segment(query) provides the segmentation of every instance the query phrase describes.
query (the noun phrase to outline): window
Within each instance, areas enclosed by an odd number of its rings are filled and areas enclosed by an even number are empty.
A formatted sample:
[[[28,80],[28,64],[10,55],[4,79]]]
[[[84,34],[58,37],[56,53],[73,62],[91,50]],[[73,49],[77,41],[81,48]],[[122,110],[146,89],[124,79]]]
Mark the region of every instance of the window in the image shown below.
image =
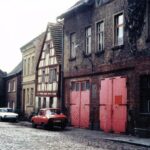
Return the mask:
[[[41,97],[39,97],[38,100],[38,109],[42,108],[41,107]]]
[[[148,21],[148,37],[150,40],[150,1],[148,0],[147,3],[147,9]]]
[[[103,21],[98,23],[97,24],[97,30],[96,28],[97,36],[97,51],[99,52],[104,50],[104,22]]]
[[[150,75],[144,75],[140,77],[140,109],[141,113],[150,113]]]
[[[27,75],[31,74],[30,73],[30,58],[28,58],[28,71]]]
[[[8,84],[8,92],[12,91],[11,90],[11,89],[10,86],[11,88],[11,83],[9,81]]]
[[[28,105],[30,101],[29,98],[30,98],[29,95],[29,89],[27,89],[27,103]]]
[[[116,15],[115,18],[115,29],[114,33],[115,31],[114,35],[115,37],[114,36],[115,42],[115,44],[116,46],[123,45],[123,41],[124,31],[124,18],[123,13]]]
[[[23,65],[23,74],[26,75],[26,60],[24,60]]]
[[[87,27],[89,28],[86,28],[85,33],[85,54],[87,55],[91,54],[91,27]]]
[[[70,36],[70,58],[75,58],[76,56],[76,47],[75,49],[76,41],[76,34],[74,33],[73,32]]]
[[[43,70],[42,73],[42,82],[45,83],[45,70]]]
[[[30,93],[31,91],[30,98],[30,105],[33,105],[33,99],[34,89],[32,87],[31,89]]]
[[[31,67],[32,71],[32,75],[34,72],[34,66],[35,68],[34,63],[34,56],[32,56],[32,69]]]
[[[16,83],[14,79],[12,82],[12,90],[15,91],[16,91]]]
[[[57,74],[56,69],[50,69],[49,80],[50,83],[57,80]]]
[[[71,85],[71,90],[74,91],[75,91],[76,87],[76,86],[75,82],[72,82]]]

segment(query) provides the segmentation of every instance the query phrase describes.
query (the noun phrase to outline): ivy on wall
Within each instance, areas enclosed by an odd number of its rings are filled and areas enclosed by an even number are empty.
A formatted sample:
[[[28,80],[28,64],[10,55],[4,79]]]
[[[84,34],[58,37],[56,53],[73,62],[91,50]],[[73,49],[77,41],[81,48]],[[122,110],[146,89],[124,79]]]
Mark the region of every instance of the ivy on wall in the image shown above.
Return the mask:
[[[128,40],[130,47],[131,53],[135,55],[137,51],[137,42],[138,40],[141,36],[143,29],[144,25],[144,21],[146,12],[146,0],[127,0],[128,8],[127,6],[126,17],[126,29],[128,32]]]

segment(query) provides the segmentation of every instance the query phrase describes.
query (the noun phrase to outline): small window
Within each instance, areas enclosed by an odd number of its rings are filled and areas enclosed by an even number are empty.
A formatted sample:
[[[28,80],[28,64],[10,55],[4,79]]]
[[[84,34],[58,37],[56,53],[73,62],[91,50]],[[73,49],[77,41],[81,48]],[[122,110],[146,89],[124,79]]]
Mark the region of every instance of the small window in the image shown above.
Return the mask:
[[[89,90],[90,88],[90,82],[88,81],[86,81],[86,89]]]
[[[86,82],[82,82],[81,85],[81,90],[84,91],[86,90]]]
[[[73,32],[70,36],[70,58],[75,58],[76,56],[76,47],[75,49],[76,41],[76,34],[74,33]]]
[[[103,21],[98,23],[97,24],[97,30],[96,28],[97,36],[97,51],[99,52],[104,50],[104,22]]]
[[[57,80],[57,74],[56,69],[50,69],[49,80],[50,84],[51,83]]]
[[[85,54],[87,55],[91,54],[91,27],[89,27],[85,29]]]
[[[115,31],[114,37],[115,35],[114,39],[115,37],[115,46],[119,46],[124,44],[123,43],[124,38],[123,40],[124,34],[124,18],[123,13],[116,15],[115,18],[115,29],[114,33]]]
[[[148,38],[150,38],[150,1],[148,0],[147,3],[147,12],[148,20],[147,18],[148,22],[147,20],[148,24]]]
[[[12,89],[15,93],[16,89],[16,83],[14,79],[12,82]]]
[[[12,91],[11,90],[11,83],[9,81],[8,86],[8,92]]]
[[[29,101],[30,97],[29,92],[29,87],[27,90],[27,102],[29,105],[30,99]]]
[[[79,91],[80,89],[80,84],[78,83],[76,83],[76,91]]]
[[[31,91],[30,98],[30,105],[33,105],[33,101],[34,97],[33,98],[34,94],[33,96],[34,92],[34,89],[32,87],[31,89],[30,93]]]
[[[42,108],[41,107],[41,97],[39,97],[38,100],[38,109]]]
[[[26,75],[26,60],[24,60],[23,63],[23,75]]]
[[[71,85],[71,90],[74,91],[76,90],[76,86],[75,82],[72,82]]]
[[[45,83],[45,70],[43,70],[42,73],[42,82]]]

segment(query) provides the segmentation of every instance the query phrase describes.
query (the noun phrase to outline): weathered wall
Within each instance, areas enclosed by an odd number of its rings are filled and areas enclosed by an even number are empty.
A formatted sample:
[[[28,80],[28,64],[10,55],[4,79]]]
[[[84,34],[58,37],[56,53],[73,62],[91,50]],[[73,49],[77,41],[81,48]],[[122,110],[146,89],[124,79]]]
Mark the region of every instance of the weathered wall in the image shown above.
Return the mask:
[[[138,47],[138,51],[136,55],[132,54],[128,43],[128,33],[126,29],[124,31],[124,45],[120,47],[114,47],[114,16],[122,11],[126,16],[126,4],[124,0],[114,0],[112,2],[97,8],[94,6],[88,7],[82,11],[75,11],[70,17],[66,17],[64,23],[64,65],[65,87],[65,96],[66,106],[69,113],[69,109],[70,93],[69,95],[70,87],[70,82],[75,80],[79,81],[81,80],[85,80],[86,77],[90,77],[91,85],[91,98],[90,114],[91,124],[94,115],[94,124],[92,128],[98,128],[99,124],[99,98],[100,80],[106,78],[106,77],[123,76],[127,77],[127,93],[128,103],[127,107],[128,111],[128,122],[127,126],[128,130],[132,129],[136,126],[135,123],[137,116],[135,116],[136,112],[139,112],[140,98],[140,89],[139,84],[140,80],[140,76],[144,74],[150,75],[150,53],[149,49],[150,43],[146,41],[148,36],[147,32],[148,28],[147,15],[145,18],[146,23],[141,37],[137,43]],[[99,55],[95,55],[96,49],[95,41],[96,33],[96,23],[102,20],[104,21],[104,52]],[[83,56],[83,52],[85,49],[85,27],[92,26],[92,53],[90,57],[86,58]],[[77,42],[77,54],[76,59],[70,61],[70,41],[70,34],[76,32]],[[95,97],[92,97],[92,85],[95,85],[96,94]],[[91,65],[92,66],[89,59],[93,61],[93,73]]]

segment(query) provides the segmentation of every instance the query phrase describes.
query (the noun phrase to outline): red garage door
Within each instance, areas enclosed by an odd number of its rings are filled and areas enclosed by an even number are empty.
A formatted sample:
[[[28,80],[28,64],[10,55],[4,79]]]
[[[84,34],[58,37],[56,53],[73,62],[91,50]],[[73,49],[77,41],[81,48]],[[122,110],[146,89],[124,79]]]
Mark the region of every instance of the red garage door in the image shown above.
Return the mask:
[[[70,96],[70,110],[71,124],[76,127],[87,128],[89,127],[89,114],[90,114],[89,110],[90,100],[89,81],[85,81],[81,82],[72,82],[72,90]]]
[[[114,77],[116,78],[106,78],[105,80],[101,80],[100,99],[100,128],[107,132],[112,131],[117,132],[115,133],[125,132],[126,128],[127,114],[127,93],[126,82],[126,78],[118,77]]]

